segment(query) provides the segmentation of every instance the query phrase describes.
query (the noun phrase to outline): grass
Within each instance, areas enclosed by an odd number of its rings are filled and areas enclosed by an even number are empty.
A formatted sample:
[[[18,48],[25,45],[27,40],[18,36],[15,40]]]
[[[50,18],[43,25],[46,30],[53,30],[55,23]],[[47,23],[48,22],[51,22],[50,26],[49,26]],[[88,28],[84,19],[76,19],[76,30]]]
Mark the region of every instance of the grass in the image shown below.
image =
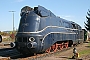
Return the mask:
[[[79,56],[86,55],[90,54],[90,49],[86,49],[88,50],[82,50],[80,53],[79,51]]]
[[[79,57],[86,55],[89,55],[90,53],[90,42],[89,42],[86,50],[81,50],[79,53]],[[69,57],[67,58],[69,58],[73,57],[71,56]],[[82,47],[82,49],[83,49],[83,48]]]
[[[88,45],[90,46],[90,41],[88,41]]]
[[[80,51],[79,54],[79,56],[86,55],[90,54],[90,41],[88,44],[88,48],[87,46],[88,49]],[[83,49],[83,48],[82,47],[82,49]]]

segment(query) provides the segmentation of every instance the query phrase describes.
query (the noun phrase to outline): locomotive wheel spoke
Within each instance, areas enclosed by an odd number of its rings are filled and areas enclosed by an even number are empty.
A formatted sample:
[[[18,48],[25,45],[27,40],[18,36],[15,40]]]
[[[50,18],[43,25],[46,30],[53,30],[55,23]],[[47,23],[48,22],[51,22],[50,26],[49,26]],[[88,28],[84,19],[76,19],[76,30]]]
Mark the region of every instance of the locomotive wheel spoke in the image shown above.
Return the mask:
[[[51,47],[47,49],[46,52],[49,53],[51,52]]]
[[[58,44],[58,50],[62,50],[63,47],[62,44]]]
[[[46,50],[47,53],[54,52],[59,51],[57,50],[62,50],[64,48],[68,48],[68,42],[64,43],[65,42],[58,44],[56,43],[51,46],[51,47]]]
[[[68,42],[67,42],[62,45],[66,48],[68,48]]]
[[[66,44],[66,48],[68,48],[68,43],[68,42],[64,44]]]
[[[56,42],[54,51],[55,53],[58,49],[58,46]]]
[[[56,50],[55,49],[55,44],[51,46],[52,51]]]

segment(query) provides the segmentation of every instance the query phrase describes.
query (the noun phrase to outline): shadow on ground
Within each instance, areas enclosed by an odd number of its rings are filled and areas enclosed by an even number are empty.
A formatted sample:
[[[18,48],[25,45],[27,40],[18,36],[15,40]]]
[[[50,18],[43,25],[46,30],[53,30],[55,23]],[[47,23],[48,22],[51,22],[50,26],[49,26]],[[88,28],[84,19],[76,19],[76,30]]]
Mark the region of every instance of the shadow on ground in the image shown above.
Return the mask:
[[[65,56],[61,56],[63,57],[57,57],[60,58],[65,58],[71,60],[84,60],[82,59],[77,59],[69,58]]]
[[[90,48],[90,46],[86,46],[84,47]]]

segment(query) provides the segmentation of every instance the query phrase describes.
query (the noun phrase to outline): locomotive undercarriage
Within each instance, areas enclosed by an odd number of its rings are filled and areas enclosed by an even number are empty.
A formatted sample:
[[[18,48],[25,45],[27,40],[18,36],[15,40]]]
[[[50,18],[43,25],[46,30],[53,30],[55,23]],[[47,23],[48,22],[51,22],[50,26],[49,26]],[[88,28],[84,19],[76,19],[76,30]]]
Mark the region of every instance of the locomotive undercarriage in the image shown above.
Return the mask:
[[[55,43],[44,52],[50,53],[51,52],[55,52],[59,50],[62,50],[63,48],[67,48],[72,46],[73,44],[72,40],[67,40],[69,41],[58,41]]]

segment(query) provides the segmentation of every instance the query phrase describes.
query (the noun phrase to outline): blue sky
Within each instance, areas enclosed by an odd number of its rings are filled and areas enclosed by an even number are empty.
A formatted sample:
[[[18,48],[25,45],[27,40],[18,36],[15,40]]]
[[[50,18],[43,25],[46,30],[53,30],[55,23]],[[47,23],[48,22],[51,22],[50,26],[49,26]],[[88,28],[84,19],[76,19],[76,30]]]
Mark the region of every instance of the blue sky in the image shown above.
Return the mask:
[[[27,6],[34,7],[40,5],[44,7],[53,12],[56,16],[60,16],[62,18],[66,19],[70,21],[73,21],[79,24],[79,26],[80,24],[83,29],[84,27],[84,22],[86,22],[86,18],[85,17],[87,14],[88,9],[90,9],[90,0],[1,0],[0,3],[0,31],[13,30],[12,27],[13,27],[12,20],[13,19],[12,16],[13,16],[11,12],[8,11],[15,11],[14,16],[14,23],[15,29],[18,29],[20,18],[20,11],[22,7]]]

